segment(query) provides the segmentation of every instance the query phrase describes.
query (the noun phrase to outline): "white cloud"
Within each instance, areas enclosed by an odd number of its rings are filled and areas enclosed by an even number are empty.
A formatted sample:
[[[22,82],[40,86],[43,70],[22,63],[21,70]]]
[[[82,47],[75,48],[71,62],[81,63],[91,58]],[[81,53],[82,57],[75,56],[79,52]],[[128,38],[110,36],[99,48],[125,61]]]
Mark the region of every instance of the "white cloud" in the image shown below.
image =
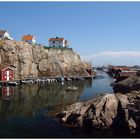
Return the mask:
[[[104,52],[99,52],[99,53],[87,56],[84,56],[83,59],[87,61],[91,61],[90,62],[92,61],[93,65],[105,65],[109,64],[118,65],[133,65],[137,64],[140,65],[140,51],[102,51]]]

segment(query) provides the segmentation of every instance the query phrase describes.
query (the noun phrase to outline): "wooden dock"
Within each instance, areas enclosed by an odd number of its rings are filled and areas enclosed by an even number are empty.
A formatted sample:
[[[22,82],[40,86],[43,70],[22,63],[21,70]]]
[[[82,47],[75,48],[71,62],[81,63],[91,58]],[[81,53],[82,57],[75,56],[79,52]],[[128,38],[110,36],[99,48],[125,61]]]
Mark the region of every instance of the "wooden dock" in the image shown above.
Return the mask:
[[[19,85],[23,82],[21,81],[26,81],[30,80],[34,81],[38,79],[43,79],[41,80],[46,79],[56,79],[57,81],[61,81],[60,78],[61,80],[62,76],[58,77],[54,77],[48,76],[50,77],[29,77],[22,79],[17,79],[10,81],[0,81],[0,85],[3,86],[16,85],[14,86]],[[64,76],[63,79],[64,77],[65,81],[69,81],[67,80],[70,79],[73,81],[74,80],[85,80],[92,79],[95,77],[93,76],[78,76],[68,77]]]

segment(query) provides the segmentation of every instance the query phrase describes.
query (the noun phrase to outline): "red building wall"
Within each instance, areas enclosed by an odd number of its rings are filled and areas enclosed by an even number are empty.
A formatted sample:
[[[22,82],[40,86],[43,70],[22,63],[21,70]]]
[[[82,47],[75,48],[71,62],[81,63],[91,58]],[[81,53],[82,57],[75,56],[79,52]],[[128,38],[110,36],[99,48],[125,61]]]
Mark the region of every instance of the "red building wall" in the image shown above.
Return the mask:
[[[10,81],[14,80],[14,70],[9,68],[5,68],[1,70],[1,81]]]

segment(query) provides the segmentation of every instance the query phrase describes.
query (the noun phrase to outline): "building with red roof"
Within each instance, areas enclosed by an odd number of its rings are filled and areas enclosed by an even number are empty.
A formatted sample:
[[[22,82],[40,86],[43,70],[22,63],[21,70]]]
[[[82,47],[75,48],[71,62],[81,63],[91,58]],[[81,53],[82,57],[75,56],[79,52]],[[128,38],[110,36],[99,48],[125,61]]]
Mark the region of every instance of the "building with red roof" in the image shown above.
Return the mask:
[[[36,43],[35,38],[35,37],[36,36],[32,35],[27,34],[29,35],[25,35],[22,37],[22,41],[23,41],[27,42],[31,44],[35,44]]]
[[[9,81],[13,81],[14,79],[14,70],[12,68],[8,67],[1,67],[0,70],[0,81],[5,82]]]
[[[68,47],[69,46],[69,42],[63,38],[55,37],[57,38],[49,38],[49,47]]]

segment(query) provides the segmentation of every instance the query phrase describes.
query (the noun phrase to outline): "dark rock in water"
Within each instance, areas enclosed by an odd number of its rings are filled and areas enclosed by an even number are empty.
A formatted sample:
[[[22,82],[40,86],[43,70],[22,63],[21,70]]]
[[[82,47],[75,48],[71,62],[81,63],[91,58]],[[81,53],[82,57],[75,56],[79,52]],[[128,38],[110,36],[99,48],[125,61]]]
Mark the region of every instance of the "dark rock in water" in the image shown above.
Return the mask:
[[[114,90],[114,92],[119,92],[126,93],[131,92],[135,90],[140,90],[140,77],[138,76],[130,76],[132,77],[128,77],[128,78],[123,80],[116,83],[113,88]]]
[[[115,84],[113,87],[113,89],[115,93],[119,92],[126,93],[131,92],[131,88],[128,86],[121,85],[119,84]]]
[[[93,127],[98,127],[99,123],[97,119],[93,119],[95,120],[92,120],[92,123]]]
[[[81,115],[76,113],[71,113],[68,117],[66,123],[69,124],[74,124],[79,123],[78,119],[77,118]]]
[[[66,116],[66,112],[64,111],[59,113],[56,115],[56,119],[57,118],[61,119]]]
[[[85,128],[89,127],[92,127],[93,126],[92,119],[91,117],[84,117],[83,120],[83,127],[87,127]]]

